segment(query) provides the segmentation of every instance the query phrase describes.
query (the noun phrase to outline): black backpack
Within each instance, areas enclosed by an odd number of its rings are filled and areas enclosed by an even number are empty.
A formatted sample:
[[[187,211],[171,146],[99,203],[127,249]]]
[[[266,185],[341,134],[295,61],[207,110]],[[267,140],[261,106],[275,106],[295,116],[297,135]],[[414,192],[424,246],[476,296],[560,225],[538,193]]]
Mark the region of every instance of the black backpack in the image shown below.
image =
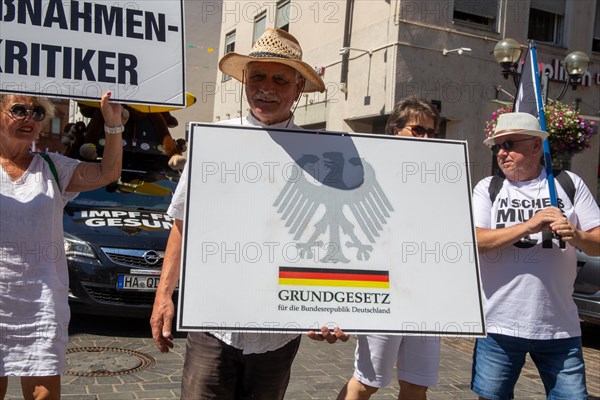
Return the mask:
[[[556,180],[560,185],[566,193],[572,204],[574,205],[574,200],[576,189],[574,183],[572,179],[567,172],[563,173],[562,174],[562,170],[554,170],[553,173]],[[493,204],[501,188],[502,188],[505,177],[503,174],[493,176],[488,189],[490,199]]]

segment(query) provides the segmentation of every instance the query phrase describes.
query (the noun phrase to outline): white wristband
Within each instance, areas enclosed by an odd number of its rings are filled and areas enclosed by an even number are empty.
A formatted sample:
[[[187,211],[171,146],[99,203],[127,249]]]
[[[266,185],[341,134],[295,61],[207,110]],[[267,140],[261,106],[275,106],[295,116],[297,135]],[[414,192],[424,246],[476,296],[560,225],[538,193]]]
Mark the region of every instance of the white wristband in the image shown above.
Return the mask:
[[[104,127],[104,131],[108,134],[120,134],[124,131],[124,127],[123,125],[113,126],[115,127],[110,127],[105,124]]]

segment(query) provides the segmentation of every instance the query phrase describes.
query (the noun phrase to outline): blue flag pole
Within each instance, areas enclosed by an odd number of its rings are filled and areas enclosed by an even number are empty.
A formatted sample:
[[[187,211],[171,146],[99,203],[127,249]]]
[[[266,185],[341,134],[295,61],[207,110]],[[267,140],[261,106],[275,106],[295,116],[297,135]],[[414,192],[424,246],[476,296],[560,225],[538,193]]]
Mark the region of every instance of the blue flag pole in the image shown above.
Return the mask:
[[[538,114],[541,130],[547,132],[544,108],[544,103],[541,96],[540,73],[537,61],[536,45],[533,41],[530,45],[531,60],[533,71],[536,100]],[[555,181],[553,171],[551,153],[548,137],[543,142],[543,148],[546,172],[548,181],[548,185],[551,204],[553,206],[558,207]]]
[[[521,80],[518,91],[522,93],[516,95],[514,111],[524,111],[534,115],[539,118],[541,131],[547,132],[546,127],[546,116],[544,112],[544,103],[542,100],[542,92],[540,82],[540,72],[537,61],[537,53],[535,43],[531,42],[529,45],[529,55],[532,56],[525,59],[529,62],[524,64],[524,69],[521,75]],[[550,204],[558,208],[558,200],[556,194],[556,184],[554,181],[554,172],[552,172],[552,157],[550,153],[550,143],[547,138],[543,141],[544,159],[546,170],[546,174],[548,178],[548,190],[550,193]],[[533,90],[535,98],[536,110],[529,109],[526,103],[520,105],[517,99],[527,97],[532,94],[523,92],[529,87],[533,86]],[[530,78],[534,82],[527,82]]]

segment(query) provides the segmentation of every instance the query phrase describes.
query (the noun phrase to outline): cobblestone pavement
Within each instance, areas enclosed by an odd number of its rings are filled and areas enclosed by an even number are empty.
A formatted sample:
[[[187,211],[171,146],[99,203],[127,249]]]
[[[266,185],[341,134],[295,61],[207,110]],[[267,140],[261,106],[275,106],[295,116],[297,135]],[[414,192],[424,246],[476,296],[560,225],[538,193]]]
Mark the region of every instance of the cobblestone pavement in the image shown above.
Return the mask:
[[[150,336],[148,322],[144,320],[74,316],[70,327],[71,335],[69,346],[70,350],[103,350],[98,348],[106,348],[107,352],[94,351],[84,354],[78,351],[68,355],[67,369],[79,375],[90,369],[103,376],[90,377],[86,376],[64,375],[62,381],[63,399],[69,400],[178,399],[180,391],[181,371],[185,349],[185,339],[183,334],[176,336],[174,350],[166,355],[158,352]],[[334,399],[353,371],[354,340],[348,343],[331,345],[315,342],[303,337],[299,352],[293,366],[292,377],[285,400]],[[475,395],[469,389],[473,340],[465,339],[443,339],[439,385],[429,390],[429,400],[464,399],[474,399]],[[600,326],[583,324],[584,354],[588,379],[588,391],[592,400],[600,400]],[[545,398],[542,384],[532,363],[529,359],[516,386],[516,399],[540,400]],[[379,391],[372,399],[397,399],[397,382]],[[10,378],[6,400],[22,399],[17,378]],[[139,371],[134,369],[140,362],[135,356],[139,353],[156,363],[145,363]],[[131,373],[119,373],[120,370],[133,369]]]

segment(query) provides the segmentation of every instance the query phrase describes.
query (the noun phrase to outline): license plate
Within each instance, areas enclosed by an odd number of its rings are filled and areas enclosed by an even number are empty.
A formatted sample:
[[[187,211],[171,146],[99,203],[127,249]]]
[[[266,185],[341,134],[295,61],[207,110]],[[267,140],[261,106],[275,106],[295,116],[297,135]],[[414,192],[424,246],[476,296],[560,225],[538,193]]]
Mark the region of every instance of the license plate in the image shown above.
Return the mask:
[[[135,275],[125,274],[119,274],[117,278],[117,289],[128,290],[156,291],[158,286],[160,277],[158,276]]]

